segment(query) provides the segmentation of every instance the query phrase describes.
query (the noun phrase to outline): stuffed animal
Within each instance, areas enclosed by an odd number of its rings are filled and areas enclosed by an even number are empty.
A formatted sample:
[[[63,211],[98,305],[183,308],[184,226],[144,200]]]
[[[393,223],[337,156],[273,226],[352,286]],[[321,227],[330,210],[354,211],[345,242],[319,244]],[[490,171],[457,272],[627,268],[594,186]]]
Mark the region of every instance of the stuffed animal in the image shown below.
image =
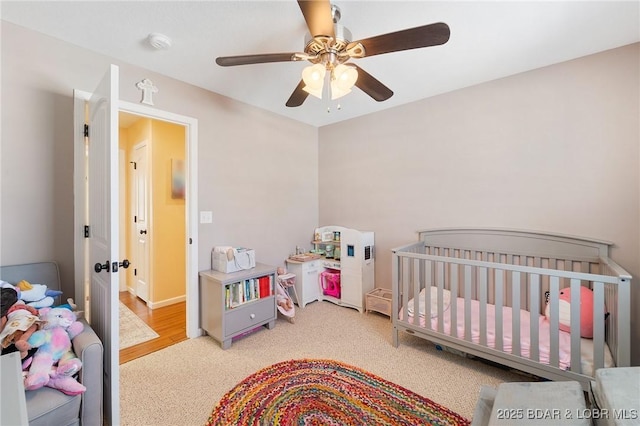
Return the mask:
[[[58,290],[52,290],[43,284],[33,284],[25,280],[22,280],[15,286],[20,289],[20,298],[28,304],[36,308],[51,307],[54,303],[54,298],[62,294],[62,292]]]
[[[594,300],[592,290],[584,286],[580,286],[580,336],[586,338],[593,338],[593,316]],[[559,329],[567,332],[571,332],[571,288],[567,288],[561,289],[558,297],[559,301]],[[549,320],[550,316],[548,303],[545,310],[545,315]]]
[[[33,390],[46,386],[58,389],[69,395],[76,395],[85,391],[85,387],[74,379],[73,375],[80,370],[82,363],[73,353],[71,340],[83,330],[83,324],[77,321],[74,312],[65,308],[42,308],[40,312],[40,318],[44,323],[43,328],[33,333],[26,343],[37,349],[29,365],[24,367],[29,367],[24,383],[26,390]]]
[[[14,285],[0,279],[0,286],[3,288],[10,288],[17,292],[18,298],[23,301],[28,305],[32,306],[35,308],[52,307],[54,304],[54,298],[61,295],[63,291],[49,289],[45,284],[32,284],[26,280],[22,280]]]
[[[38,316],[38,310],[21,302],[16,303],[7,310],[7,323],[0,333],[0,340],[3,351],[13,345],[20,351],[20,357],[24,360],[28,354],[29,346],[26,341],[33,333],[39,329],[42,322]]]

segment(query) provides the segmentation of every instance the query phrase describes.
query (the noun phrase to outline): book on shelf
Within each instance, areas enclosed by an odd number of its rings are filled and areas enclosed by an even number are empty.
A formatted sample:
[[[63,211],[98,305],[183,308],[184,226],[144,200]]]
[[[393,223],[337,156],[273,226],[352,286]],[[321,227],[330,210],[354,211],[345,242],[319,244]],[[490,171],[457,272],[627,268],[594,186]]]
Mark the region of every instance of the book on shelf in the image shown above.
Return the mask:
[[[274,294],[273,285],[273,275],[263,276],[264,277],[253,278],[225,285],[225,308],[230,309],[251,301],[270,296]]]
[[[268,276],[264,276],[259,278],[260,296],[261,297],[266,297],[270,296],[274,294],[273,285],[273,277],[274,276],[270,275]]]

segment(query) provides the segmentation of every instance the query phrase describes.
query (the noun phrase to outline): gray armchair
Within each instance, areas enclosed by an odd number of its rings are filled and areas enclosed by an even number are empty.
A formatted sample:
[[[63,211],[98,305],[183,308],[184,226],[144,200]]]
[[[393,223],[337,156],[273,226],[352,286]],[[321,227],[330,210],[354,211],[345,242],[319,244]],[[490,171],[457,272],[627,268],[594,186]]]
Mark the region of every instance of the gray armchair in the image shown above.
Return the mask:
[[[25,391],[28,419],[31,426],[45,425],[68,426],[66,425],[101,426],[103,415],[103,345],[93,329],[86,321],[82,320],[85,330],[72,340],[74,351],[83,363],[78,379],[87,389],[84,393],[74,396],[66,395],[58,390],[46,387],[31,391]],[[29,264],[5,266],[0,267],[0,279],[12,283],[16,283],[23,279],[33,283],[46,284],[50,289],[59,290],[60,284],[58,267],[55,261]]]

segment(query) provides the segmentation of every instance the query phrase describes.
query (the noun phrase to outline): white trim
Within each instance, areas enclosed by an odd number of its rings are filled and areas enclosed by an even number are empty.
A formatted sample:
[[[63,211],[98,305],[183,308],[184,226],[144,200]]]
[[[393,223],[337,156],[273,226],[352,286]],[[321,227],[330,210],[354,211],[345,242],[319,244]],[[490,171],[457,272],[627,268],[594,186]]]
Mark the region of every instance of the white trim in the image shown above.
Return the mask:
[[[119,230],[119,251],[121,259],[124,259],[124,254],[127,253],[127,248],[128,244],[126,232],[126,219],[127,221],[125,205],[127,205],[126,200],[127,196],[126,187],[126,151],[120,147],[118,148],[119,162],[119,204],[120,206],[118,219],[120,223]],[[127,289],[128,282],[126,270],[125,268],[119,269],[119,282],[119,291],[121,292]]]
[[[90,321],[90,313],[86,305],[88,301],[85,296],[89,285],[88,278],[88,270],[87,241],[84,235],[84,227],[88,221],[86,201],[87,197],[87,182],[86,147],[84,135],[85,115],[86,104],[92,95],[88,92],[74,89],[73,93],[74,99],[74,115],[73,119],[74,145],[74,170],[73,175],[74,209],[74,295],[75,301],[85,313],[87,320]]]
[[[154,309],[171,305],[177,303],[182,302],[186,300],[186,296],[185,295],[171,298],[156,302],[151,302],[148,304],[150,309]]]
[[[119,111],[184,125],[186,129],[186,156],[188,160],[188,171],[186,193],[187,214],[186,221],[187,239],[191,238],[191,244],[185,241],[187,247],[186,284],[186,333],[188,338],[193,338],[202,335],[202,331],[199,327],[198,255],[198,197],[197,176],[198,119],[156,109],[152,107],[120,100]]]

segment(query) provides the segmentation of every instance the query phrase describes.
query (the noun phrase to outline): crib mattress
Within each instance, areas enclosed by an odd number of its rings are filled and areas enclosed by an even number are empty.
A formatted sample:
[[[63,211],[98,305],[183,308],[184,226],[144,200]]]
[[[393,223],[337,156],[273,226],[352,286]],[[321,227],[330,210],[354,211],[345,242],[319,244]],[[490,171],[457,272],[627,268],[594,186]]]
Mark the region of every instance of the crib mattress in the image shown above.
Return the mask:
[[[520,356],[530,358],[531,350],[530,325],[532,320],[538,321],[539,331],[539,361],[543,364],[550,365],[550,324],[542,314],[532,319],[530,313],[525,310],[520,310]],[[449,310],[451,303],[456,303],[457,308],[456,321],[456,336],[463,338],[465,334],[465,298],[459,298],[451,299],[445,290],[443,297],[443,332],[447,335],[452,335],[452,324]],[[593,343],[592,339],[581,338],[581,366],[583,374],[594,377]],[[502,351],[506,353],[513,353],[512,328],[512,308],[504,306],[502,310],[503,320],[503,346]],[[571,348],[570,333],[559,331],[559,368],[566,370],[570,368],[571,354]],[[486,310],[487,347],[496,348],[495,305],[487,304]],[[480,310],[480,302],[471,299],[471,342],[480,344],[480,330],[479,326]],[[438,331],[437,301],[432,288],[431,309],[431,327],[434,331]],[[419,297],[420,327],[426,327],[425,316],[426,311],[423,296]],[[604,367],[614,367],[614,360],[608,347],[605,343],[604,354]],[[413,324],[413,298],[408,302],[409,310],[408,322]],[[403,320],[403,310],[400,311],[399,320]]]
[[[640,367],[623,367],[621,368],[609,368],[597,369],[595,377],[595,384],[592,390],[595,401],[602,414],[599,424],[613,425],[617,426],[628,425],[636,425],[640,424]]]

